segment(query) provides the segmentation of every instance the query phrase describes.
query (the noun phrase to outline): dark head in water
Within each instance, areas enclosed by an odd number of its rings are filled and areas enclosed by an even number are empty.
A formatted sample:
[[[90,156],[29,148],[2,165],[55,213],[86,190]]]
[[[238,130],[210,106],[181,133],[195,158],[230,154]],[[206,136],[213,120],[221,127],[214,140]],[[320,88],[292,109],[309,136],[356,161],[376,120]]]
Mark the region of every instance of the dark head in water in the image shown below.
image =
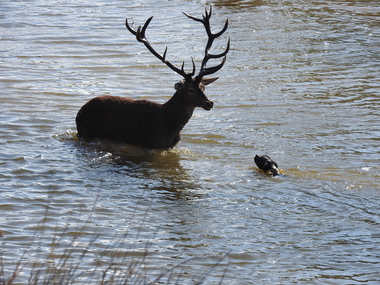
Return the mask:
[[[278,166],[276,162],[272,160],[269,156],[265,155],[259,155],[257,154],[254,159],[255,162],[258,168],[266,172],[268,172],[268,171],[274,176],[279,175],[280,173],[278,169]]]

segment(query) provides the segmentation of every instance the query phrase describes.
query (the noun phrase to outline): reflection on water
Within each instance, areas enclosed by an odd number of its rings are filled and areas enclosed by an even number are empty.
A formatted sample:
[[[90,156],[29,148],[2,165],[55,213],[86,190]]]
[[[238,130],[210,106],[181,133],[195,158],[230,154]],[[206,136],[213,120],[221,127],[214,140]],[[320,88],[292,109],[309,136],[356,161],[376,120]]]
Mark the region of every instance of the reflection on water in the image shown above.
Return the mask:
[[[379,8],[376,1],[187,1],[157,1],[107,2],[103,1],[42,2],[0,2],[0,23],[2,30],[0,45],[0,140],[2,144],[0,182],[1,243],[5,275],[9,276],[20,257],[28,262],[20,276],[20,284],[28,279],[32,264],[41,265],[49,253],[54,257],[48,263],[55,264],[68,244],[74,249],[68,256],[76,261],[85,248],[89,251],[79,262],[83,276],[78,283],[91,279],[91,272],[99,272],[98,262],[105,266],[113,262],[113,253],[118,252],[127,260],[145,256],[143,273],[153,278],[174,265],[187,260],[174,274],[185,284],[199,279],[199,272],[208,273],[205,283],[224,281],[231,284],[377,284],[380,279],[378,272],[379,254],[378,246],[380,215],[378,208],[379,194],[379,82]],[[75,117],[80,107],[94,96],[112,94],[163,102],[169,99],[179,78],[141,46],[124,27],[125,16],[139,23],[154,15],[149,38],[158,51],[168,46],[168,60],[178,65],[194,56],[197,66],[204,52],[204,31],[181,14],[182,10],[198,17],[210,3],[214,5],[212,22],[217,28],[228,16],[230,23],[227,36],[231,36],[231,50],[217,82],[207,87],[206,94],[216,104],[212,111],[197,110],[182,132],[182,141],[172,150],[163,152],[143,150],[129,146],[102,141],[82,142],[76,138]],[[269,154],[286,176],[273,178],[257,171],[253,159],[256,154]],[[52,253],[54,238],[59,239],[56,253]],[[222,258],[222,265],[212,268]]]
[[[195,190],[201,187],[199,186],[192,176],[188,174],[180,162],[181,158],[179,152],[175,150],[168,151],[154,150],[148,150],[139,148],[132,146],[104,141],[94,141],[89,143],[81,142],[80,146],[82,149],[81,153],[86,153],[86,159],[89,163],[89,166],[99,167],[99,163],[104,164],[108,164],[108,173],[114,173],[118,176],[125,175],[126,179],[136,179],[139,184],[147,178],[150,184],[142,186],[145,188],[147,187],[164,194],[168,199],[172,199],[172,195],[176,198],[186,197],[188,190]]]

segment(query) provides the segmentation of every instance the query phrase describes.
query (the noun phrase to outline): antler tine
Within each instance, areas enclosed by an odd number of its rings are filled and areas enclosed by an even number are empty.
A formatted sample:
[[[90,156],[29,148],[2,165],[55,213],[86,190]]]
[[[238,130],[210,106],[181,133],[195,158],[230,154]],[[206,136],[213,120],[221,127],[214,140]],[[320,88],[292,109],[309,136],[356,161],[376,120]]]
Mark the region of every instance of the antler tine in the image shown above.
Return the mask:
[[[214,34],[216,39],[217,38],[220,36],[227,30],[229,22],[228,18],[227,18],[224,26],[222,30],[218,33]]]
[[[136,35],[136,31],[134,30],[133,29],[134,22],[133,21],[131,26],[129,26],[127,17],[126,19],[125,24],[126,27],[132,34]]]
[[[190,15],[185,12],[182,12],[183,14],[189,18],[199,22],[202,22],[203,24],[204,20],[203,19],[199,19]]]
[[[166,60],[167,48],[167,46],[162,56],[157,52],[154,49],[150,44],[146,38],[145,33],[146,30],[148,26],[153,18],[153,16],[149,17],[143,26],[143,27],[139,26],[136,31],[133,28],[134,21],[131,26],[129,26],[127,18],[125,24],[127,29],[134,35],[136,36],[137,41],[142,42],[150,52],[174,71],[185,78],[188,78],[188,76],[193,76],[195,72],[195,65],[193,60],[192,58],[193,64],[193,69],[192,73],[187,74],[184,70],[184,61],[181,68],[182,69],[180,69],[176,67],[168,61]]]
[[[190,76],[190,77],[194,76],[195,72],[195,63],[193,58],[191,58],[193,67],[193,69],[191,73],[187,73],[186,76]],[[181,68],[182,72],[184,72],[185,74],[184,68],[184,64],[185,64],[183,60]]]
[[[141,39],[146,39],[145,34],[145,32],[148,26],[153,18],[153,16],[149,17],[151,18],[148,18],[146,22],[142,28],[142,30],[140,25],[138,30],[138,32],[140,28],[141,32],[140,30],[140,36],[139,34],[138,39],[140,38]]]
[[[205,68],[201,70],[199,74],[198,74],[196,78],[199,80],[201,80],[204,76],[209,75],[215,73],[222,68],[226,60],[226,56],[225,55],[222,61],[219,65],[208,68]]]
[[[193,67],[193,69],[191,73],[189,73],[189,75],[194,76],[195,72],[195,63],[193,58],[191,58]]]
[[[227,46],[225,51],[223,53],[217,54],[211,54],[209,53],[207,54],[210,59],[213,58],[220,58],[224,56],[226,56],[229,51],[230,47],[230,38],[228,38]]]

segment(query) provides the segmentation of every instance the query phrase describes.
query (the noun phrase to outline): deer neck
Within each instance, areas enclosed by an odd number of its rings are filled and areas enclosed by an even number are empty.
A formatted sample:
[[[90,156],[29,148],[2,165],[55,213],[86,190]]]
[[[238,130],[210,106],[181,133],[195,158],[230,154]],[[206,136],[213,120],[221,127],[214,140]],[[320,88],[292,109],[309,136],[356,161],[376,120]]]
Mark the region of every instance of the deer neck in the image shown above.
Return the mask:
[[[179,90],[177,91],[170,100],[163,104],[162,108],[163,110],[163,115],[167,125],[170,132],[179,133],[183,128],[192,116],[194,111],[195,107],[186,100]]]

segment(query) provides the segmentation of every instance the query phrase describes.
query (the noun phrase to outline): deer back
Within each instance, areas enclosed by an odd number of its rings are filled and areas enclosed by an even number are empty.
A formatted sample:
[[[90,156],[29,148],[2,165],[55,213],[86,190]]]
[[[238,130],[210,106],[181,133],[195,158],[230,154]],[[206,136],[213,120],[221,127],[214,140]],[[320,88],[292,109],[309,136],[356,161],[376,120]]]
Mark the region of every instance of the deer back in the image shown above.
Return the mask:
[[[151,101],[143,100],[134,100],[123,97],[106,95],[93,98],[84,105],[79,111],[76,118],[77,128],[79,137],[86,140],[97,139],[105,139],[113,141],[117,141],[139,146],[150,148],[165,148],[160,141],[160,135],[162,138],[163,128],[161,112],[162,105]]]

